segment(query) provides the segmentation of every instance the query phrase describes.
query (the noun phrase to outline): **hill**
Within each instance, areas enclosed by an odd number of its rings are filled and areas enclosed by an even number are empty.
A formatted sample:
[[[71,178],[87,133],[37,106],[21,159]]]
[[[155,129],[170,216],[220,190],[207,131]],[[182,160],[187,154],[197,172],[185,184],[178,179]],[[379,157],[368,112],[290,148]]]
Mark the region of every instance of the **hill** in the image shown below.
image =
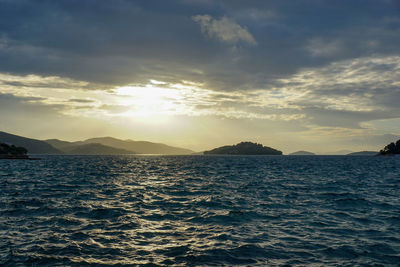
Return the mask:
[[[355,152],[347,154],[349,156],[374,156],[378,154],[380,152],[372,151],[362,151],[358,152]]]
[[[71,153],[75,147],[76,148],[81,145],[94,144],[102,144],[103,146],[110,147],[122,150],[130,154],[134,153],[139,154],[165,154],[169,155],[180,154],[190,154],[194,153],[191,150],[177,147],[169,146],[164,144],[145,141],[121,140],[116,138],[110,137],[101,137],[99,138],[93,138],[85,140],[86,141],[69,142],[56,139],[49,139],[45,141],[58,149],[67,153]]]
[[[14,144],[12,145],[23,147],[27,149],[29,154],[63,154],[62,152],[51,145],[43,141],[38,140],[19,136],[0,131],[0,142],[5,143]]]
[[[134,154],[134,152],[126,150],[103,145],[98,143],[91,143],[89,144],[77,145],[67,148],[63,149],[66,154],[77,155],[111,155],[130,154]]]
[[[301,150],[301,151],[294,152],[289,154],[290,155],[317,155],[314,153],[310,152]]]
[[[333,152],[328,152],[321,155],[345,155],[355,152],[353,151],[344,149],[342,150],[335,151]]]
[[[380,150],[379,155],[399,155],[400,153],[400,140],[399,140],[395,143],[393,143],[393,142],[384,147],[384,149]]]
[[[236,145],[226,146],[219,147],[209,151],[205,151],[204,154],[210,154],[241,155],[282,155],[282,152],[272,148],[263,146],[264,145],[260,144],[249,142],[242,142]]]
[[[138,154],[155,154],[178,155],[190,154],[194,153],[194,151],[187,149],[176,147],[170,146],[160,143],[156,143],[145,141],[122,140],[110,137],[102,137],[98,138],[94,138],[88,139],[80,143],[86,144],[91,143],[99,143],[104,145],[122,149],[125,149],[136,152]]]
[[[43,141],[51,145],[57,149],[63,151],[63,150],[72,148],[77,146],[76,142],[72,142],[64,141],[57,139],[48,139]]]

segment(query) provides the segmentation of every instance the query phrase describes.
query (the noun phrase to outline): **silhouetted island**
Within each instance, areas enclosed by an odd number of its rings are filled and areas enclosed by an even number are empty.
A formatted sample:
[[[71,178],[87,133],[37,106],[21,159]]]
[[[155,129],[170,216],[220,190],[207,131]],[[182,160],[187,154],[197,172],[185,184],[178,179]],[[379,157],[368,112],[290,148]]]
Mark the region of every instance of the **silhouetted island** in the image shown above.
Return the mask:
[[[282,155],[282,152],[278,150],[255,143],[249,142],[242,142],[236,145],[226,146],[224,146],[207,151],[204,152],[205,155],[211,154],[226,155]]]
[[[304,151],[302,150],[300,151],[294,152],[288,155],[303,156],[315,155],[316,154],[308,151]]]
[[[378,152],[376,151],[362,151],[358,152],[355,152],[347,154],[347,156],[374,156],[378,154]]]
[[[400,140],[399,140],[395,143],[393,143],[393,142],[384,147],[384,149],[380,151],[378,155],[388,156],[395,155],[399,155],[400,153]]]
[[[18,147],[4,143],[0,143],[0,159],[29,159],[29,157],[27,155],[27,149],[23,147]]]

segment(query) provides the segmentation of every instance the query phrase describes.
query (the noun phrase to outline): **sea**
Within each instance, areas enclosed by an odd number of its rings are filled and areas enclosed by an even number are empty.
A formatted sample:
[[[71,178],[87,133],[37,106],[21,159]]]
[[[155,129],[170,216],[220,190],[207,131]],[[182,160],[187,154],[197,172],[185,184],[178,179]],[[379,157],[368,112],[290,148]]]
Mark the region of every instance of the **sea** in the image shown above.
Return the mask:
[[[400,266],[400,157],[342,156],[194,156],[41,156],[42,160],[0,160],[0,266],[262,266]]]

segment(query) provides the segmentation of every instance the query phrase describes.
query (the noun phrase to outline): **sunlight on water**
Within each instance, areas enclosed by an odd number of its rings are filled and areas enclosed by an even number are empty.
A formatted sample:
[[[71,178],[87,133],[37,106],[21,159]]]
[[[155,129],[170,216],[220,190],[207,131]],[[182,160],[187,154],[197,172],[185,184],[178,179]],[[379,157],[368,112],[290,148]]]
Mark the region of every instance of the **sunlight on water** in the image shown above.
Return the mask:
[[[400,167],[398,158],[349,157],[291,157],[155,156],[49,156],[39,161],[0,161],[0,265],[12,266],[19,265],[55,266],[95,264],[130,264],[162,266],[219,265],[327,265],[383,264],[394,265],[400,263]]]

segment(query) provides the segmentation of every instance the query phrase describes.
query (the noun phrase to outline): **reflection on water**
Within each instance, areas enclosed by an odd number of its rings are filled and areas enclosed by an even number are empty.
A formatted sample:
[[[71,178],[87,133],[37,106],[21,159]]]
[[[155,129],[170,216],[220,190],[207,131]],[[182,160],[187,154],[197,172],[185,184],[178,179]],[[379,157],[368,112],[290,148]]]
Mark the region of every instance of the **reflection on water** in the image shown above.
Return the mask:
[[[132,157],[126,156],[49,156],[40,161],[0,161],[0,265],[55,265],[116,264],[190,265],[309,265],[399,264],[400,260],[400,161],[395,158],[355,157],[282,157],[164,156]]]

